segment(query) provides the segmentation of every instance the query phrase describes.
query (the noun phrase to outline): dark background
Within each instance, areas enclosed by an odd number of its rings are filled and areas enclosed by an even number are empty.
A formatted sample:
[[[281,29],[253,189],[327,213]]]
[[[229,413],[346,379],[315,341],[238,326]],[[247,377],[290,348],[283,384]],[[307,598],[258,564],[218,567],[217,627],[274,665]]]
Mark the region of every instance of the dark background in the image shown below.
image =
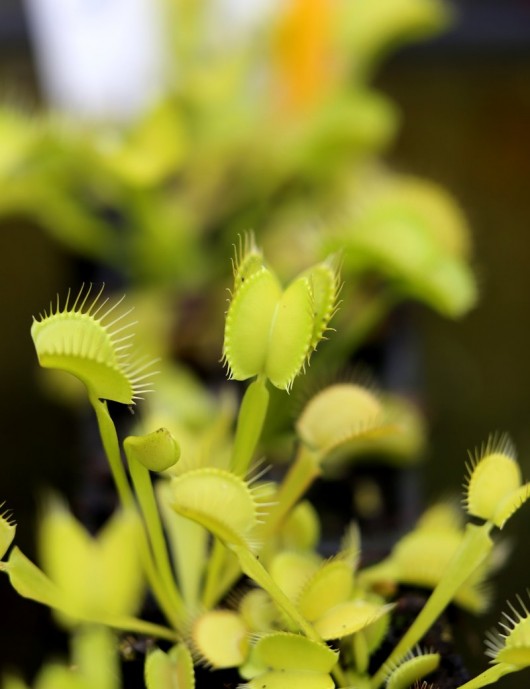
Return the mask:
[[[456,196],[470,220],[476,248],[475,265],[481,284],[480,305],[460,323],[446,321],[420,307],[412,307],[420,379],[420,394],[430,425],[429,457],[421,472],[424,502],[461,490],[466,453],[497,430],[510,432],[518,448],[524,476],[530,478],[530,106],[530,2],[526,0],[466,0],[456,6],[459,18],[453,29],[435,41],[403,50],[385,63],[377,78],[377,85],[397,103],[402,113],[402,128],[389,156],[393,167],[440,182]],[[0,503],[5,497],[20,523],[16,541],[27,553],[32,551],[34,522],[32,516],[38,486],[48,483],[68,493],[81,474],[72,458],[80,454],[76,421],[62,408],[53,404],[39,388],[35,376],[35,360],[29,335],[30,315],[41,310],[43,298],[68,286],[73,269],[72,259],[32,225],[15,219],[0,224],[0,312],[3,316],[0,341]],[[37,108],[40,96],[21,6],[14,0],[0,0],[0,94]],[[0,580],[0,671],[9,663],[23,662],[30,673],[39,662],[38,639],[43,630],[49,635],[46,610],[16,598],[2,576]],[[463,619],[462,625],[476,652],[469,661],[475,671],[487,666],[481,647],[482,630],[497,622],[506,601],[530,587],[529,505],[511,521],[506,531],[514,546],[510,563],[497,578],[497,595],[490,615],[478,622]],[[499,682],[507,689],[523,685],[526,678],[515,675]],[[30,662],[26,658],[26,647],[33,648]]]

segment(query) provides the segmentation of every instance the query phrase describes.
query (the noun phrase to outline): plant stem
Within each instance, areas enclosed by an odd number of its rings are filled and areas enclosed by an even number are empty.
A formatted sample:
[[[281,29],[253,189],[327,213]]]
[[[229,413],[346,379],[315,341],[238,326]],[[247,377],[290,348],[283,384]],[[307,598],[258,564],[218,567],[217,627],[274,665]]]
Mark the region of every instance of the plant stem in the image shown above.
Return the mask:
[[[210,609],[214,607],[221,597],[222,593],[219,588],[219,582],[221,578],[221,573],[224,566],[226,555],[226,547],[219,539],[215,537],[207,567],[207,575],[202,598],[202,602],[206,609]]]
[[[387,667],[400,661],[406,653],[414,647],[420,640],[451,601],[457,591],[484,560],[491,551],[493,543],[489,534],[493,525],[489,522],[479,526],[468,524],[461,544],[436,587],[419,614],[383,665],[372,679],[372,688],[377,689],[384,681]]]
[[[268,593],[276,604],[294,623],[308,638],[319,643],[324,643],[321,638],[311,624],[306,620],[293,603],[285,594],[272,578],[264,567],[248,548],[241,546],[237,546],[233,545],[232,547],[240,562],[242,570],[247,576],[255,581],[264,590]],[[331,671],[339,686],[345,686],[345,679],[341,668],[337,666]]]
[[[109,627],[126,631],[135,632],[147,636],[152,636],[170,641],[174,643],[179,640],[178,634],[172,629],[134,617],[121,617],[113,618],[101,619],[101,623]]]
[[[500,663],[492,666],[487,669],[479,675],[460,686],[456,689],[480,689],[480,688],[494,683],[503,676],[517,670],[514,666],[504,663]]]
[[[76,630],[71,639],[72,662],[78,670],[89,687],[98,687],[98,689],[117,689],[117,683],[116,679],[119,674],[119,653],[116,642],[116,636],[114,631],[103,625],[83,625]]]
[[[266,522],[260,534],[261,538],[269,537],[276,531],[291,509],[305,493],[312,483],[321,473],[317,456],[304,445],[300,445],[296,458],[290,467],[279,489],[276,504],[271,508]]]
[[[96,414],[100,434],[103,446],[106,454],[122,507],[126,509],[135,506],[134,497],[122,462],[118,439],[114,423],[108,411],[106,402],[90,394],[89,398]]]
[[[269,403],[269,393],[265,377],[260,376],[250,384],[245,392],[239,411],[231,463],[231,471],[237,475],[245,477],[260,438]],[[210,559],[208,563],[205,585],[203,595],[203,604],[208,608],[213,607],[222,595],[219,585],[220,576],[223,569],[226,557],[226,548],[219,540],[215,539]]]
[[[291,509],[305,492],[312,483],[320,474],[320,468],[315,456],[305,446],[301,446],[297,456],[280,487],[276,503],[271,509],[266,522],[259,533],[259,538],[264,540],[273,535]],[[213,607],[224,593],[221,574],[226,560],[226,550],[222,543],[216,539],[208,566],[207,578],[203,598],[203,604],[208,608]],[[232,583],[236,573],[226,582]]]
[[[121,505],[125,509],[137,509],[134,497],[122,461],[116,429],[109,413],[105,402],[90,394],[90,401],[95,411],[102,442],[118,493]],[[165,587],[155,566],[147,537],[144,529],[142,529],[139,546],[142,559],[148,581],[157,600],[166,617],[177,630],[181,625],[181,618],[167,594]]]
[[[244,395],[239,411],[231,464],[231,471],[240,476],[245,476],[260,438],[268,407],[269,395],[266,379],[260,376],[249,385]]]
[[[155,564],[167,592],[180,619],[185,615],[185,607],[181,596],[177,587],[168,552],[151,479],[148,469],[135,459],[127,456],[129,469],[133,484],[145,522],[148,536],[152,548]]]

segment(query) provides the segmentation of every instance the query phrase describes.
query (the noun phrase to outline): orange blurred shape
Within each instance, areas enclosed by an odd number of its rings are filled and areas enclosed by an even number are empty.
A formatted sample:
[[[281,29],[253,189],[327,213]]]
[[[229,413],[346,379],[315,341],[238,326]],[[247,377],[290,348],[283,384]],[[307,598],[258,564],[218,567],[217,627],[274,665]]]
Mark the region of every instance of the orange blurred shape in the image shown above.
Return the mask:
[[[335,81],[336,71],[333,46],[333,16],[336,10],[336,0],[285,0],[273,40],[272,73],[272,84],[274,100],[282,110],[294,114],[306,111],[317,105],[325,99]]]

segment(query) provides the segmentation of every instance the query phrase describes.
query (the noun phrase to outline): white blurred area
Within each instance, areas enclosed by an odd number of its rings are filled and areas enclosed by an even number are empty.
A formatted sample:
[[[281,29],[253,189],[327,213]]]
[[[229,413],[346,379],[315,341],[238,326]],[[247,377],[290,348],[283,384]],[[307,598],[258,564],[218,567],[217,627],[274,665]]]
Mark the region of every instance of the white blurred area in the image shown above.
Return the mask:
[[[235,31],[241,31],[250,32],[259,28],[261,24],[272,16],[278,7],[281,0],[213,0],[212,5],[212,17],[214,25],[220,27],[229,34]]]
[[[166,43],[160,6],[156,0],[25,0],[26,11],[43,92],[52,108],[87,120],[127,121],[151,103],[163,90],[166,77],[165,68]]]
[[[50,106],[54,109],[86,120],[126,122],[146,108],[163,92],[167,81],[168,38],[165,25],[166,17],[161,0],[24,0],[41,86]],[[213,43],[218,45],[240,32],[251,33],[265,21],[278,5],[278,0],[210,0],[208,8],[210,15],[207,24]],[[172,65],[173,79],[178,71],[178,65]]]

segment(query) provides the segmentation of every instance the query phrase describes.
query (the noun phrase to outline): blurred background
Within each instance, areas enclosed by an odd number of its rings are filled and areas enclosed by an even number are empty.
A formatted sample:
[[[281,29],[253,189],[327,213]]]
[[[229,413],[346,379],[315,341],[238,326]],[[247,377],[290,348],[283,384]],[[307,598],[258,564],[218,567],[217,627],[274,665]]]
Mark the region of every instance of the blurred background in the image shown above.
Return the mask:
[[[471,227],[474,249],[472,264],[479,283],[479,303],[459,320],[448,320],[423,304],[409,304],[398,320],[406,335],[394,338],[396,349],[390,358],[400,362],[392,375],[419,400],[427,418],[429,442],[425,460],[416,475],[420,506],[460,490],[467,450],[476,447],[493,431],[509,431],[518,449],[525,479],[530,478],[530,243],[528,239],[530,208],[530,0],[463,0],[453,4],[454,18],[440,34],[391,51],[373,72],[372,85],[396,106],[399,123],[391,142],[380,155],[396,171],[429,179],[445,187],[461,205]],[[127,122],[167,88],[161,66],[166,56],[160,19],[146,1],[104,3],[2,0],[0,4],[0,102],[15,104],[36,119],[49,105],[81,121]],[[19,546],[30,554],[34,548],[34,510],[39,487],[48,484],[69,495],[83,478],[83,471],[71,458],[88,453],[81,447],[82,419],[48,396],[35,377],[36,364],[29,333],[32,314],[39,312],[51,296],[86,277],[97,280],[97,260],[87,256],[71,241],[57,241],[52,232],[44,232],[37,213],[25,214],[15,205],[4,204],[0,189],[0,306],[4,317],[0,347],[2,458],[0,465],[0,493],[17,515]],[[0,599],[3,616],[0,634],[0,667],[21,663],[32,673],[41,661],[38,651],[28,661],[24,648],[47,627],[48,613],[15,597],[2,577],[0,581]],[[514,550],[508,566],[500,572],[496,585],[501,594],[479,628],[487,628],[497,620],[506,600],[529,587],[528,509],[522,509],[508,529]],[[216,3],[215,41],[231,40],[231,32],[254,32],[256,19],[234,2]],[[469,665],[476,670],[485,666],[481,645],[482,633],[474,633]],[[187,315],[191,334],[178,343],[179,353],[193,361],[194,317]],[[247,211],[231,227],[239,230],[260,221],[260,213]],[[127,4],[130,10],[122,36],[111,29]],[[120,287],[131,277],[103,272],[104,277]],[[232,243],[209,236],[210,247],[213,253]],[[208,314],[208,306],[190,301],[187,309]],[[517,677],[502,681],[507,688],[525,680]],[[255,10],[270,11],[269,3],[255,3]],[[97,35],[98,52],[94,52],[93,34]]]

